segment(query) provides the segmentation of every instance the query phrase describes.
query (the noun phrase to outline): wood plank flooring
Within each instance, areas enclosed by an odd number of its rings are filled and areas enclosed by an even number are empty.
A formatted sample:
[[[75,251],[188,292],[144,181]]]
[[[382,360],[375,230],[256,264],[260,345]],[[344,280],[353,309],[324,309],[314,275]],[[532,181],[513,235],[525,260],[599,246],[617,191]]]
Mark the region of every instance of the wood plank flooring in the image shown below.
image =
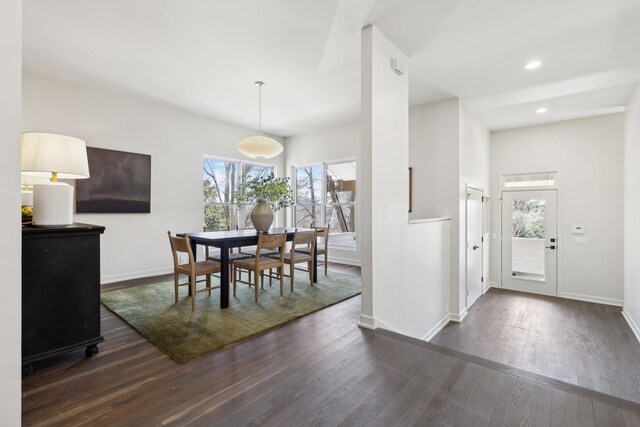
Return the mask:
[[[432,339],[432,343],[495,361],[611,395],[640,403],[640,344],[622,316],[619,307],[523,293],[492,288],[475,303],[462,323],[451,323]]]
[[[384,333],[359,329],[360,298],[356,297],[181,365],[175,363],[108,310],[102,309],[102,330],[106,340],[96,358],[84,360],[80,352],[37,366],[38,370],[23,381],[23,424],[27,426],[61,425],[138,426],[176,425],[213,426],[271,425],[276,426],[316,425],[356,425],[379,426],[406,425],[495,426],[527,425],[534,426],[640,426],[640,416],[634,407],[624,409],[577,390],[573,392],[511,372],[486,366],[480,360],[458,357],[448,349]]]

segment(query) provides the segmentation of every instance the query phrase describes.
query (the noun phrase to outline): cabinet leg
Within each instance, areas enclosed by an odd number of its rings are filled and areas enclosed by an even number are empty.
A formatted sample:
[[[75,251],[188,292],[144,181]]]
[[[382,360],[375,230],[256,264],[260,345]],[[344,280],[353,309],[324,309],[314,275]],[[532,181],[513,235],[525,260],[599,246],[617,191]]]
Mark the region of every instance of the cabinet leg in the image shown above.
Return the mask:
[[[98,354],[99,350],[98,345],[94,345],[96,344],[86,347],[85,354],[87,358],[93,357],[94,356]]]
[[[34,371],[33,366],[32,364],[26,364],[22,366],[22,378],[24,378],[30,375]]]

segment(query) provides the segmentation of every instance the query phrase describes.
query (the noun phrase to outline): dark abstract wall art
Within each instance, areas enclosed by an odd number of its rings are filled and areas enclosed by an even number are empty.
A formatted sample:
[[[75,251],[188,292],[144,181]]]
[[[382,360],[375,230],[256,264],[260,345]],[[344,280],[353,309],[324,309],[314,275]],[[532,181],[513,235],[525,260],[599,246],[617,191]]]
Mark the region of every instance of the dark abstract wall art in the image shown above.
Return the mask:
[[[87,147],[90,178],[76,181],[76,213],[150,213],[151,179],[151,156],[142,154]]]

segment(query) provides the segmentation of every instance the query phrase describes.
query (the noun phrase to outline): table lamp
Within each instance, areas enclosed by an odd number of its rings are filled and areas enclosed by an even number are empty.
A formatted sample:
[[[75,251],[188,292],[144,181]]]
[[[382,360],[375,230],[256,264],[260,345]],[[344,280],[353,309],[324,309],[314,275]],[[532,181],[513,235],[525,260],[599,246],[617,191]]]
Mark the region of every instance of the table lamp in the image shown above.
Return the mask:
[[[44,177],[50,179],[49,182],[33,184],[33,224],[39,226],[68,225],[73,223],[73,187],[66,183],[58,182],[58,179],[82,179],[89,178],[89,169],[85,142],[77,138],[49,133],[31,132],[22,133],[21,147],[22,151],[21,165],[22,175],[29,177]]]

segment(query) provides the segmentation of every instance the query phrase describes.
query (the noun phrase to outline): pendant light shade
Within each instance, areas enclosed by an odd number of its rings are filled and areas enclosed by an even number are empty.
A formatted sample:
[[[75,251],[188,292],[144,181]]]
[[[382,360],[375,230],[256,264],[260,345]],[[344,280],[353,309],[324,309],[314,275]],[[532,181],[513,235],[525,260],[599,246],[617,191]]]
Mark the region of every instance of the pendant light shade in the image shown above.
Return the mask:
[[[283,150],[283,146],[277,141],[271,138],[260,135],[259,135],[246,138],[237,143],[237,148],[242,154],[255,159],[266,159],[274,157],[280,154]]]
[[[251,158],[258,159],[266,159],[274,157],[280,154],[284,149],[281,143],[272,138],[262,135],[261,126],[261,119],[262,115],[261,110],[262,105],[261,98],[261,91],[262,87],[265,83],[260,81],[254,82],[259,88],[259,135],[249,137],[242,140],[237,143],[237,148],[239,152]]]

